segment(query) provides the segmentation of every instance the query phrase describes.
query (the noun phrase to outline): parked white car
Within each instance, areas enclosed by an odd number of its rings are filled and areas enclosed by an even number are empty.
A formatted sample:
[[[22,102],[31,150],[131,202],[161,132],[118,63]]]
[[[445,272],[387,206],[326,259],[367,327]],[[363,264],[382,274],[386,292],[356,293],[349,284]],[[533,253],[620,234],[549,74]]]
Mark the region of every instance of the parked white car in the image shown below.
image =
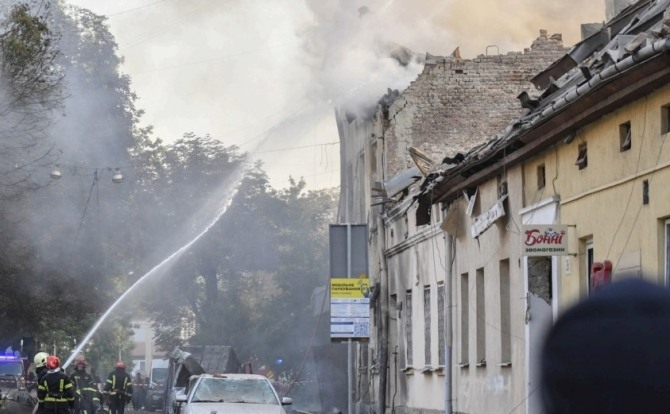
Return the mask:
[[[180,414],[209,414],[213,413],[224,414],[287,414],[282,406],[292,404],[292,399],[287,397],[280,398],[269,380],[262,375],[248,374],[203,374],[191,377],[188,388],[183,393],[177,394],[176,399],[177,406],[175,411]]]

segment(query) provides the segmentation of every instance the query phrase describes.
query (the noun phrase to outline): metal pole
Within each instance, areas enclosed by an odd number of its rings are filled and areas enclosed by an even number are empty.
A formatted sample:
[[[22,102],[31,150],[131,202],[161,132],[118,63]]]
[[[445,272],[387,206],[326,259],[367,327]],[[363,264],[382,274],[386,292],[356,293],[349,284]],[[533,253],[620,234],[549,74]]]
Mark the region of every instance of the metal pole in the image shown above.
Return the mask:
[[[347,342],[347,366],[348,388],[348,414],[353,414],[353,400],[352,396],[353,390],[353,357],[352,340],[350,337]],[[352,269],[351,250],[351,246],[352,242],[351,237],[351,224],[347,222],[347,278],[351,278]]]

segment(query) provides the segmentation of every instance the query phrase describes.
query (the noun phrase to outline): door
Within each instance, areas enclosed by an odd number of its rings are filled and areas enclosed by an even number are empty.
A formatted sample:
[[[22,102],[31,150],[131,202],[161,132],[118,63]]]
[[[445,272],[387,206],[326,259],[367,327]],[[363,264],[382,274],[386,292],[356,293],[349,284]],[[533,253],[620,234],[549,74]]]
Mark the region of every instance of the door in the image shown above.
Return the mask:
[[[551,327],[558,307],[558,297],[560,293],[560,281],[558,256],[548,256],[544,257],[523,257],[524,289],[526,308],[525,320],[526,330],[525,368],[526,372],[526,414],[539,414],[543,413],[539,389],[540,381],[539,365],[542,346],[546,334]],[[520,214],[523,225],[559,224],[558,204],[560,200],[558,196],[553,196],[521,210]]]

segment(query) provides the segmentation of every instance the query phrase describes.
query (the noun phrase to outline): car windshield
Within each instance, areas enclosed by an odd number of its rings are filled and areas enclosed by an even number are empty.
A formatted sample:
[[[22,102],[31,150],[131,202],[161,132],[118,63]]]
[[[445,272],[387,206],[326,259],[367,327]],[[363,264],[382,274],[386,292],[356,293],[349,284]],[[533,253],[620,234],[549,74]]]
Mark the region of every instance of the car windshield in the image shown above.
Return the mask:
[[[0,376],[12,375],[13,376],[21,376],[23,373],[23,365],[21,361],[15,360],[0,360]]]
[[[168,370],[167,368],[154,368],[152,371],[152,382],[162,385],[164,384],[167,378]]]
[[[193,391],[193,397],[191,402],[218,402],[233,403],[266,404],[279,405],[279,402],[270,383],[262,379],[258,379],[218,378],[203,378]]]

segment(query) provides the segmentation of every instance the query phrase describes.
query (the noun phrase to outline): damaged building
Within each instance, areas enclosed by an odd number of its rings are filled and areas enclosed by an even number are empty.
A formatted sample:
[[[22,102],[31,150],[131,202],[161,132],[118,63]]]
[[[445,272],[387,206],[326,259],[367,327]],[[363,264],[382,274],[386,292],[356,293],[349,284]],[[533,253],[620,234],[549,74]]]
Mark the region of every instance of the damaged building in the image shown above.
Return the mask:
[[[527,51],[502,55],[488,53],[472,60],[427,56],[424,72],[404,91],[389,91],[372,115],[353,118],[338,113],[342,158],[341,222],[368,224],[370,278],[379,295],[371,305],[371,336],[369,344],[357,346],[359,380],[354,398],[359,412],[460,413],[541,412],[538,389],[537,360],[543,335],[560,312],[604,283],[626,276],[645,276],[665,285],[670,284],[670,194],[664,184],[670,176],[670,148],[664,144],[670,132],[670,1],[607,2],[609,20],[602,25],[584,25],[582,41],[565,49],[559,35],[548,36],[544,31]],[[547,237],[566,236],[562,250],[527,249],[528,227],[542,230]]]

